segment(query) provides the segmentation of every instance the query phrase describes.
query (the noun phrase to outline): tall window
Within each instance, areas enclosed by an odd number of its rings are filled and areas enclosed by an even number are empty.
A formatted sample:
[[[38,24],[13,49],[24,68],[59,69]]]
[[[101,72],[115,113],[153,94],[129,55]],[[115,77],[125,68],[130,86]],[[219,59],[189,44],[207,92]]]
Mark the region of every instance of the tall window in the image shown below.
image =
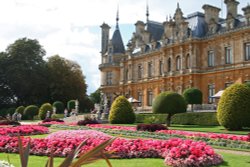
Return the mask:
[[[127,81],[128,81],[128,69],[126,69],[125,72],[125,76],[124,80]]]
[[[214,103],[215,101],[215,99],[210,97],[213,96],[215,93],[215,85],[213,84],[209,84],[208,87],[208,102],[210,103]]]
[[[152,70],[153,72],[152,62],[149,62],[148,65],[148,77],[152,77]]]
[[[138,92],[138,101],[139,101],[141,102],[137,105],[142,106],[143,102],[143,99],[142,92]]]
[[[245,60],[248,60],[246,61],[250,60],[250,43],[246,43],[245,46]]]
[[[212,51],[208,51],[208,67],[210,67],[214,66],[214,51],[210,50]]]
[[[153,98],[153,92],[152,91],[148,91],[148,97],[147,98],[148,102],[148,106],[152,106]]]
[[[226,47],[225,50],[225,63],[228,64],[232,64],[233,62],[233,58],[232,51],[231,47]]]
[[[159,75],[163,75],[163,61],[161,59],[159,62]]]
[[[106,82],[107,80],[107,85],[112,85],[112,72],[107,72],[106,75],[106,79],[107,77]]]
[[[190,57],[189,53],[186,57],[186,69],[190,69],[191,65]]]
[[[169,58],[168,61],[167,65],[168,65],[167,69],[168,67],[168,72],[172,71],[171,70],[171,58]]]
[[[176,69],[178,72],[181,68],[181,57],[179,56],[177,56],[176,61]]]
[[[138,65],[138,79],[141,79],[142,78],[143,70],[142,65]]]

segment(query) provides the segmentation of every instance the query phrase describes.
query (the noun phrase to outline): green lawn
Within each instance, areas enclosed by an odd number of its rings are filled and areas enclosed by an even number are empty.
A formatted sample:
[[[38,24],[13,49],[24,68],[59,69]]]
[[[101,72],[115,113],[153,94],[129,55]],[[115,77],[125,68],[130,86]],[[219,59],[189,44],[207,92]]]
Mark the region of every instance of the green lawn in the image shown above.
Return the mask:
[[[122,160],[116,159],[111,159],[111,164],[112,162],[113,167],[164,167],[163,160],[163,159],[153,159],[146,158],[148,159],[120,159]],[[223,157],[225,161],[224,163],[219,166],[222,167],[227,166],[234,167],[238,166],[241,167],[250,167],[250,160],[249,156],[245,155],[239,155],[228,153],[219,152]],[[43,156],[30,156],[29,159],[29,166],[32,167],[44,167],[47,160],[47,157]],[[10,160],[16,167],[20,166],[19,154],[12,154],[0,153],[0,159],[2,160],[6,160],[7,162],[7,155],[9,155]],[[102,160],[85,166],[89,167],[105,167],[107,166],[104,161],[103,162]],[[55,166],[58,166],[60,162],[62,162],[63,158],[55,158]]]

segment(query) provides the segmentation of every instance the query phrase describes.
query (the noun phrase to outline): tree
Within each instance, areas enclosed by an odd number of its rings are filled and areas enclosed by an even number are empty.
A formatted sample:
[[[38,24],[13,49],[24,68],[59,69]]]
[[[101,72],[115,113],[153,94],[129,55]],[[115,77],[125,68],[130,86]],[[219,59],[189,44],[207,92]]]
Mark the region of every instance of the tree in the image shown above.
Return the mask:
[[[193,104],[202,104],[202,93],[199,89],[195,88],[188,88],[190,89],[186,89],[183,94],[184,99],[186,100],[187,104],[191,104],[191,111],[193,111]]]
[[[217,118],[220,124],[229,130],[238,130],[242,128],[243,127],[249,127],[250,125],[249,121],[250,119],[250,100],[249,102],[250,96],[250,89],[247,85],[241,84],[234,84],[232,85],[226,89],[224,91],[219,101],[218,105],[217,114]]]
[[[100,89],[97,89],[96,91],[90,94],[90,100],[95,104],[99,104],[101,101],[101,94]]]
[[[47,79],[46,64],[43,58],[45,51],[42,47],[37,40],[28,39],[24,38],[17,40],[12,44],[7,47],[6,52],[1,56],[4,57],[1,62],[1,72],[2,76],[0,78],[4,80],[3,84],[6,91],[10,92],[10,97],[11,101],[17,103],[17,105],[40,104],[47,99],[47,90],[48,88],[47,83]]]
[[[84,107],[83,101],[85,100],[87,86],[85,82],[85,77],[82,72],[80,66],[75,62],[68,60],[65,59],[57,55],[56,55],[49,58],[47,63],[50,76],[49,78],[50,82],[49,89],[50,99],[51,97],[50,101],[62,101],[65,105],[68,101],[69,100],[74,99],[78,99],[79,103],[79,108]]]
[[[109,122],[112,124],[131,124],[135,122],[135,114],[133,110],[132,106],[124,96],[120,96],[115,99],[115,100],[112,104],[109,117]]]
[[[156,97],[153,103],[153,112],[156,113],[167,113],[168,115],[166,121],[167,126],[169,127],[171,122],[171,118],[174,114],[186,112],[186,104],[185,100],[182,96],[177,93],[168,91],[169,92],[163,92]]]

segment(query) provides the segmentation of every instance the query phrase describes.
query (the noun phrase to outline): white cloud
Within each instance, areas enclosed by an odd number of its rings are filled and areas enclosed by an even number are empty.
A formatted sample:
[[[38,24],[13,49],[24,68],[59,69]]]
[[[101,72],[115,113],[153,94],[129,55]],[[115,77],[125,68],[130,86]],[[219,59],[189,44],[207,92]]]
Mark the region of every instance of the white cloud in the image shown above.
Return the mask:
[[[0,51],[4,51],[8,45],[12,43],[18,38],[27,37],[33,39],[37,39],[44,47],[47,52],[47,57],[57,54],[68,59],[74,60],[80,64],[83,70],[88,85],[88,94],[94,91],[99,87],[100,77],[98,67],[100,63],[100,30],[99,25],[105,22],[114,27],[117,8],[119,2],[120,26],[121,30],[127,30],[121,33],[125,35],[124,44],[126,44],[134,28],[133,24],[138,20],[146,21],[146,0],[87,0],[1,0],[0,2]],[[172,17],[176,8],[177,1],[155,0],[149,0],[149,18],[153,20],[163,22],[170,13]],[[193,12],[198,11],[203,12],[202,5],[209,2],[206,0],[178,0],[181,8],[185,16]],[[209,4],[219,7],[221,7],[221,1],[217,0],[210,0]],[[242,13],[241,8],[247,5],[247,0],[240,0],[239,13]],[[131,24],[130,29],[122,26],[125,24]],[[226,14],[225,6],[224,4],[222,14]],[[111,37],[113,29],[111,29]]]

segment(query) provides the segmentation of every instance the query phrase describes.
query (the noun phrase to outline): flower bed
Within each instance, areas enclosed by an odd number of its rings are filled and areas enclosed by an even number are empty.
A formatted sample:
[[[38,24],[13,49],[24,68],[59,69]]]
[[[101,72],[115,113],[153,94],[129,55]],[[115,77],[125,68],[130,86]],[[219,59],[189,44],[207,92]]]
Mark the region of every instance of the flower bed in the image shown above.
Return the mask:
[[[41,126],[33,125],[21,125],[23,126],[8,127],[10,126],[6,127],[2,127],[0,130],[0,134],[1,138],[3,136],[9,135],[7,136],[18,136],[16,135],[25,136],[30,135],[45,134],[49,132],[49,129],[45,127]]]
[[[119,130],[123,130],[136,131],[136,128],[131,126],[132,127],[128,126],[120,126],[110,125],[96,124],[88,124],[85,126],[92,128],[101,128],[106,129]]]
[[[165,158],[166,165],[178,166],[178,162],[182,162],[182,166],[186,164],[190,166],[201,166],[201,164],[205,166],[218,164],[222,162],[222,158],[218,154],[214,153],[214,150],[203,142],[196,142],[191,140],[187,140],[177,139],[173,138],[168,140],[136,139],[131,139],[117,138],[111,145],[106,148],[107,151],[114,151],[114,154],[119,156],[122,158],[153,158],[151,157]],[[75,131],[62,131],[56,132],[50,135],[44,139],[37,139],[23,138],[23,143],[25,146],[30,139],[31,141],[30,153],[37,155],[49,155],[52,150],[56,156],[65,156],[80,144],[83,140],[87,139],[85,145],[81,148],[81,152],[85,152],[96,146],[102,142],[112,137],[101,132],[96,131],[92,130],[77,130]],[[0,139],[0,152],[18,152],[18,144],[17,137],[3,136]]]

